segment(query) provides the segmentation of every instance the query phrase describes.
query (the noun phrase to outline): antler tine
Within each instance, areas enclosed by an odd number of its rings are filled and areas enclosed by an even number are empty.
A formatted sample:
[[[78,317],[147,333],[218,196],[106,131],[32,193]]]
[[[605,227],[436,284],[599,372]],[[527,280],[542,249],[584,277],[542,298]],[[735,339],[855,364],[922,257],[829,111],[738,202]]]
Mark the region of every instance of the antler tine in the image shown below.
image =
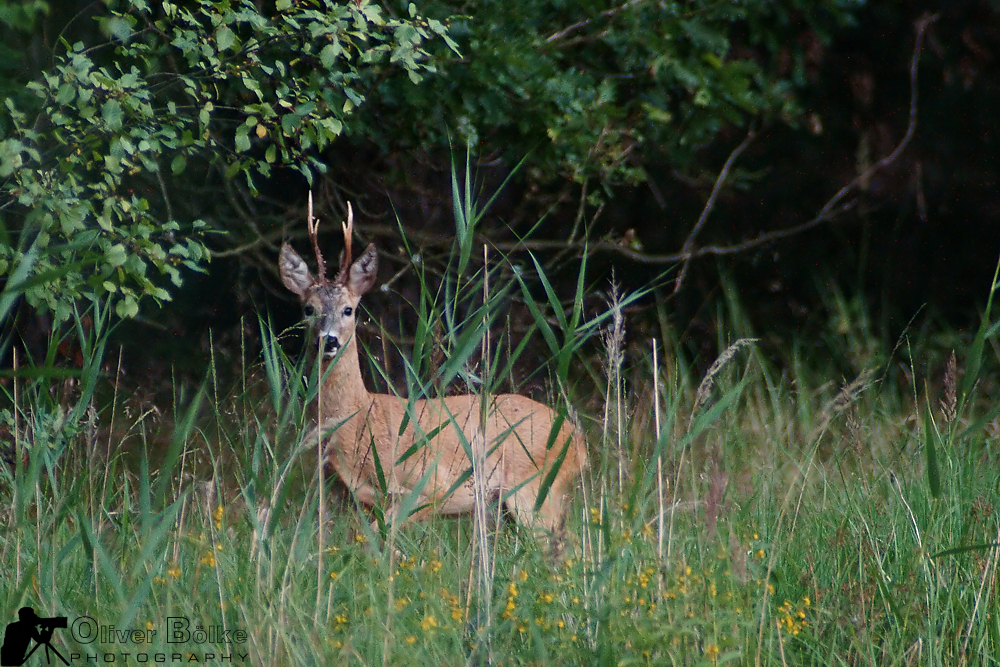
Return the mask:
[[[327,283],[326,264],[319,247],[318,236],[318,232],[319,220],[314,218],[313,211],[313,199],[312,192],[310,189],[308,197],[307,226],[308,231],[314,250],[317,262],[318,281],[322,283]]]
[[[341,260],[338,278],[339,282],[346,282],[350,270],[352,255],[353,215],[353,211],[350,201],[347,205],[348,210],[347,221],[342,223],[345,245]]]

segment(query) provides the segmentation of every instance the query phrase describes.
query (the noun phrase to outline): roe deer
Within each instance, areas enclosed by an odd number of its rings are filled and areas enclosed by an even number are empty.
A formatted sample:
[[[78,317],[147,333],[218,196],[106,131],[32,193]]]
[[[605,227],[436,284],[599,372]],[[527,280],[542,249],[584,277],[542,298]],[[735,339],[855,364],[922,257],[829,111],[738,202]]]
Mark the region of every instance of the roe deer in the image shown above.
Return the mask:
[[[317,423],[324,439],[324,458],[361,502],[374,507],[382,490],[388,490],[389,519],[396,518],[400,502],[427,477],[417,500],[415,516],[473,512],[476,494],[467,447],[485,464],[480,468],[486,497],[507,496],[505,502],[515,519],[526,527],[555,536],[562,528],[568,492],[587,463],[586,446],[582,434],[567,418],[559,419],[551,408],[518,394],[490,395],[484,430],[479,396],[467,395],[409,401],[393,395],[369,393],[362,382],[356,334],[357,309],[360,299],[375,283],[379,256],[371,243],[358,259],[351,263],[352,211],[348,205],[348,221],[343,225],[345,246],[336,278],[328,281],[313,222],[308,225],[318,265],[318,276],[312,276],[304,260],[285,242],[280,250],[279,271],[283,284],[299,298],[322,360],[320,367],[323,379]],[[547,494],[536,516],[535,507],[544,480],[552,476]]]

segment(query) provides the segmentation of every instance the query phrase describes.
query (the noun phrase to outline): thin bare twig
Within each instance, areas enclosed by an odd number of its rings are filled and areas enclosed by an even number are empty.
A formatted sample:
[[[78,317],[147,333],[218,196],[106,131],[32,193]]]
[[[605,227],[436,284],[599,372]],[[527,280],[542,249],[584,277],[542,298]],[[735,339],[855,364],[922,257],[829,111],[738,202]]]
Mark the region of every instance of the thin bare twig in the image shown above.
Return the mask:
[[[546,38],[546,42],[551,43],[559,40],[571,33],[588,26],[595,19],[591,18],[573,24],[553,34]],[[620,6],[603,11],[599,16],[607,18],[626,10],[642,1],[643,0],[632,0]]]
[[[802,233],[834,218],[841,213],[853,207],[855,202],[841,203],[844,198],[861,184],[867,182],[873,174],[894,162],[908,145],[915,134],[918,115],[918,92],[917,81],[918,65],[924,36],[928,26],[936,20],[938,15],[925,14],[915,23],[916,37],[909,70],[911,89],[908,126],[903,138],[891,153],[874,164],[843,187],[827,202],[816,216],[809,221],[790,228],[768,232],[748,241],[728,246],[706,246],[695,251],[681,252],[679,259],[686,262],[695,257],[710,255],[727,255],[740,253],[757,246]]]
[[[678,293],[686,276],[690,260],[690,254],[697,236],[705,225],[717,199],[719,193],[731,169],[739,155],[749,146],[755,135],[755,128],[752,122],[744,140],[735,148],[726,161],[716,180],[715,184],[698,220],[688,236],[681,250],[681,255],[688,256],[683,262],[676,279],[673,294]]]

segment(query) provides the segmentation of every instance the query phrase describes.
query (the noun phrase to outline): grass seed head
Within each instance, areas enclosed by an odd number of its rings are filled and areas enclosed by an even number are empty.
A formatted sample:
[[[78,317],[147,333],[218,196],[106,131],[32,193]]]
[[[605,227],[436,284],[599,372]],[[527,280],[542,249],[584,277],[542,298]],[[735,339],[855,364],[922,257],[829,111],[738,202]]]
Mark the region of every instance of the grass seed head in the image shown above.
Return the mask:
[[[708,369],[697,390],[694,407],[692,413],[692,421],[697,413],[707,404],[718,375],[722,370],[735,356],[743,348],[758,342],[758,338],[742,338],[735,341],[724,350]]]
[[[871,386],[873,374],[871,370],[863,370],[856,379],[843,386],[831,402],[826,405],[820,414],[820,419],[809,440],[814,440],[825,431],[834,417],[842,413],[854,404],[862,394]]]
[[[945,374],[943,379],[944,389],[944,395],[940,402],[943,417],[946,423],[950,424],[954,422],[957,416],[957,362],[954,350],[952,350],[946,364]]]

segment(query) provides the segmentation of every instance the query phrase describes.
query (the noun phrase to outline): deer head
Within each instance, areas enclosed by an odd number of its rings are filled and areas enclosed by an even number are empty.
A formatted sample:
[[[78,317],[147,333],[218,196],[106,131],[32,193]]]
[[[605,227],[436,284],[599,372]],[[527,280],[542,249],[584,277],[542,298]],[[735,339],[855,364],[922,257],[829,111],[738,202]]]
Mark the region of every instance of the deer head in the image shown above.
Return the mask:
[[[342,346],[347,344],[354,334],[356,323],[356,310],[361,297],[373,286],[377,276],[378,258],[374,244],[370,244],[356,261],[351,262],[351,242],[353,230],[353,210],[348,203],[348,221],[342,224],[345,244],[337,277],[331,282],[326,276],[326,267],[319,247],[317,235],[318,221],[314,222],[312,211],[312,198],[310,193],[307,224],[317,261],[318,275],[314,277],[303,259],[286,243],[282,245],[279,258],[279,272],[284,286],[298,296],[303,306],[304,314],[310,327],[318,336],[318,344],[325,359],[333,358]]]

